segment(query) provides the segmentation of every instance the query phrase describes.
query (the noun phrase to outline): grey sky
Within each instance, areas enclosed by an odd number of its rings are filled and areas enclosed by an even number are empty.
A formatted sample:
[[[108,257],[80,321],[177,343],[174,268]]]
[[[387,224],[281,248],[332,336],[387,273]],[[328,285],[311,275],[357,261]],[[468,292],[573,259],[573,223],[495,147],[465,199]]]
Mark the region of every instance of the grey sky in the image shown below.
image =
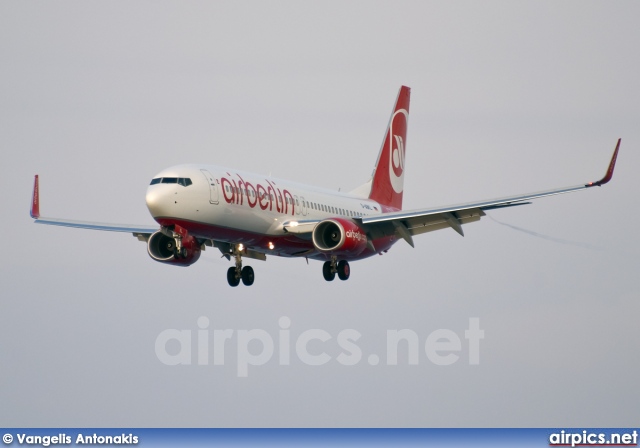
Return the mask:
[[[4,233],[0,275],[0,426],[638,426],[640,363],[637,212],[640,80],[640,3],[628,1],[608,2],[31,2],[0,2],[0,138]],[[250,263],[256,271],[256,285],[231,289],[224,278],[229,263],[210,249],[189,269],[174,268],[151,261],[143,243],[128,235],[36,226],[27,215],[34,173],[41,176],[41,213],[45,216],[140,224],[152,223],[143,199],[149,179],[168,165],[192,162],[217,164],[342,190],[354,188],[369,177],[399,85],[412,87],[404,202],[407,209],[516,194],[596,180],[603,175],[618,136],[623,139],[615,177],[607,187],[535,201],[533,205],[490,213],[498,220],[544,235],[605,249],[597,250],[537,238],[485,219],[465,227],[465,238],[449,230],[415,237],[416,249],[400,241],[387,255],[353,263],[349,282],[324,282],[319,263],[272,258]],[[210,318],[210,329],[264,329],[276,338],[280,316],[290,317],[292,337],[314,327],[328,331],[335,339],[311,348],[329,353],[335,360],[317,368],[293,359],[290,366],[278,366],[277,356],[264,366],[250,368],[248,378],[237,378],[233,351],[224,366],[164,366],[154,354],[155,337],[168,328],[196,330],[199,316]],[[387,329],[415,330],[423,344],[430,332],[445,327],[464,340],[459,362],[447,367],[430,364],[422,350],[418,366],[408,366],[403,351],[398,366],[368,365],[368,354],[385,355]],[[343,329],[359,330],[363,360],[352,368],[338,364],[335,337]],[[468,366],[464,333],[470,317],[478,317],[484,333],[478,366]]]

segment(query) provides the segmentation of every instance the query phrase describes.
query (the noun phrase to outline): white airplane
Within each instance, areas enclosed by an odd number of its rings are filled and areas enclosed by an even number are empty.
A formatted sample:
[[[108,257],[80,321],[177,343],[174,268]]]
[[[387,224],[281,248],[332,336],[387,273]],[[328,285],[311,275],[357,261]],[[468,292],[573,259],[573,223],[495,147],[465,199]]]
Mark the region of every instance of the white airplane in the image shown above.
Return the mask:
[[[249,287],[255,281],[252,267],[242,265],[242,257],[265,260],[267,255],[312,259],[324,261],[322,270],[325,280],[332,281],[336,275],[343,281],[350,277],[350,262],[386,252],[401,238],[414,247],[413,236],[449,227],[464,237],[462,225],[480,220],[488,210],[529,204],[532,199],[576,191],[603,185],[611,180],[620,144],[619,139],[605,175],[600,181],[546,191],[454,205],[402,211],[407,126],[409,116],[410,88],[402,86],[398,94],[371,178],[367,183],[349,193],[344,193],[313,187],[271,177],[212,165],[178,165],[163,170],[152,179],[146,193],[146,203],[149,211],[160,227],[107,224],[40,217],[39,182],[35,175],[31,214],[36,223],[88,229],[131,233],[147,245],[148,254],[156,261],[177,266],[188,266],[196,262],[206,246],[218,248],[228,260],[234,259],[235,265],[227,270],[228,284],[234,287],[241,282]]]

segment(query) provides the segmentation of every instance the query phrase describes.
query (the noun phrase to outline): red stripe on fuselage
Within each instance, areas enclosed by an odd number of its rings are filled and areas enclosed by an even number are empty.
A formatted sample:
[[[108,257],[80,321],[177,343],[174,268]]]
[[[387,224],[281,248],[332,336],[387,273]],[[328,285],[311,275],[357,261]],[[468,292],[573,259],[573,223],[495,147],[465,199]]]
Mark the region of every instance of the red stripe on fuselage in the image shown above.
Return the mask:
[[[321,253],[315,250],[312,242],[303,240],[293,235],[267,235],[205,223],[169,217],[156,217],[155,220],[162,226],[178,225],[184,228],[193,236],[200,239],[208,239],[236,244],[241,243],[249,249],[255,250],[270,255],[290,257],[305,251],[313,250],[314,252],[302,256],[310,258],[323,260],[330,259],[330,254]],[[388,250],[397,240],[393,235],[374,240],[373,244],[376,250],[372,251],[368,248],[356,256],[338,257],[350,261],[367,258],[376,254]],[[273,243],[275,250],[268,250],[269,243]]]

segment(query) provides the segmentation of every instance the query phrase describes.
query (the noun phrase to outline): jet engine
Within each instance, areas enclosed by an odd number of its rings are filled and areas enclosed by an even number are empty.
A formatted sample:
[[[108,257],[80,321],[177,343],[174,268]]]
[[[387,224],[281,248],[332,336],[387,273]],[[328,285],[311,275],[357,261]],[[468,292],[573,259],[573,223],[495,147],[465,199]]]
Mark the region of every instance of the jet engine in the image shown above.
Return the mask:
[[[175,238],[166,234],[160,229],[149,237],[147,245],[148,253],[153,260],[160,262],[180,266],[188,266],[194,263],[199,259],[201,252],[201,247],[197,240],[192,236],[185,232],[181,237],[181,248],[178,250]]]
[[[322,252],[334,254],[357,255],[363,251],[367,246],[367,238],[366,234],[356,223],[351,220],[343,218],[331,218],[320,222],[316,225],[312,233],[312,237],[313,243],[317,250]]]

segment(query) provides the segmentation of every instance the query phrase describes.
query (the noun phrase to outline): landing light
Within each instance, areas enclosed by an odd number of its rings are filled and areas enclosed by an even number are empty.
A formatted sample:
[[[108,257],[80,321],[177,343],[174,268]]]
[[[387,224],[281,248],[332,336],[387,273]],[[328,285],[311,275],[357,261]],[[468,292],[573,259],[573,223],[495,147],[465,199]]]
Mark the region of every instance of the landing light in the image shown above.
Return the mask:
[[[272,250],[275,248],[274,244],[271,242],[269,242],[268,245],[269,249]]]
[[[299,225],[300,224],[296,221],[291,221],[289,225],[292,227],[295,227]]]
[[[240,253],[241,252],[245,249],[244,248],[243,244],[238,244],[237,249]]]

